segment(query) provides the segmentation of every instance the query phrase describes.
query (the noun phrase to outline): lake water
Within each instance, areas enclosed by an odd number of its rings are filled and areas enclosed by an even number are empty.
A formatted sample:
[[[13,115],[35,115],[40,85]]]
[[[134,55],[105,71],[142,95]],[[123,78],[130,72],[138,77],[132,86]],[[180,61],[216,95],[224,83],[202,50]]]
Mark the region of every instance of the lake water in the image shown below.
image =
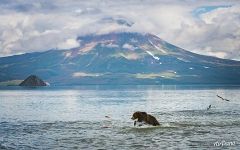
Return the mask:
[[[127,150],[136,149],[140,150],[155,149],[240,149],[240,88],[234,87],[227,88],[223,87],[210,87],[212,88],[200,87],[156,86],[83,86],[79,87],[37,88],[30,89],[16,88],[12,87],[0,89],[0,149],[91,149],[114,149]],[[135,111],[145,111],[158,119],[161,124],[159,127],[134,127],[133,122],[130,118]],[[220,99],[216,97],[217,94],[230,100],[229,102]],[[212,105],[211,109],[207,111],[208,105]]]

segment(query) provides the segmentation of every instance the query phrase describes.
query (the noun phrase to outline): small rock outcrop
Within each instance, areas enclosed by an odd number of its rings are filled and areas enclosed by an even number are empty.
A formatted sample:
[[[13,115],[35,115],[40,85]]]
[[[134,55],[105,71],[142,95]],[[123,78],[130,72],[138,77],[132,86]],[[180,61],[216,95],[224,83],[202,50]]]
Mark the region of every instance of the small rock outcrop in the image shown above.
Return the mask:
[[[35,75],[30,75],[29,77],[24,80],[24,81],[19,84],[19,86],[47,86],[47,84],[41,79]]]

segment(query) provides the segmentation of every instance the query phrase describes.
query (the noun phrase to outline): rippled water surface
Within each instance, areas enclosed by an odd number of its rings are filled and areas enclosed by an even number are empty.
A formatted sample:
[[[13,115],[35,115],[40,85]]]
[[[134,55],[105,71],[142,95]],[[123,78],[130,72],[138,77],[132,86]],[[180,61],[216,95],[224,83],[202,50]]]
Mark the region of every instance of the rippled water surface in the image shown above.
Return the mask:
[[[132,87],[126,86],[115,87],[105,86],[81,86],[83,87],[41,88],[28,89],[16,88],[0,89],[0,149],[122,149],[189,149],[240,149],[240,89],[219,87],[209,88],[196,88],[192,87],[184,88],[159,86],[136,86]],[[144,111],[155,116],[162,125],[158,127],[134,127],[131,118],[132,113],[136,111]],[[217,94],[230,100],[229,102],[220,99],[216,97]],[[211,109],[207,111],[207,107],[211,104]]]

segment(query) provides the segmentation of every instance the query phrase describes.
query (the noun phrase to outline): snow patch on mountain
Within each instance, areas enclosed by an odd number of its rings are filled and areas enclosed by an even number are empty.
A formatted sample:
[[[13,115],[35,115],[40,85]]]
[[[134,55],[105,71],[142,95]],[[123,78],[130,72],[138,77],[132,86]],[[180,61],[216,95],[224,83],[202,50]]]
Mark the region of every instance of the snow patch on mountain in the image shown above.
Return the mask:
[[[128,53],[118,53],[112,56],[117,58],[122,57],[123,57],[128,60],[136,60],[141,58],[140,54],[139,56],[138,53],[130,52],[126,52]]]
[[[116,44],[110,43],[102,43],[101,45],[102,47],[113,48],[117,48],[120,47]]]
[[[183,58],[178,57],[177,59],[184,62],[191,62]]]
[[[148,40],[150,44],[156,48],[158,50],[165,54],[167,53],[167,52],[163,50],[163,49],[158,46],[154,44],[153,43],[151,40]]]
[[[80,48],[79,52],[82,53],[86,53],[92,50],[98,43],[96,42],[93,42],[86,44],[81,48]]]
[[[71,52],[68,52],[64,53],[65,58],[67,58],[71,57]]]
[[[156,56],[149,51],[145,51],[150,55],[155,59],[158,60],[160,60],[160,58]]]
[[[137,49],[138,48],[130,44],[126,43],[121,47],[123,48],[133,50]]]
[[[129,41],[132,43],[136,43],[139,42],[135,39],[133,38]]]

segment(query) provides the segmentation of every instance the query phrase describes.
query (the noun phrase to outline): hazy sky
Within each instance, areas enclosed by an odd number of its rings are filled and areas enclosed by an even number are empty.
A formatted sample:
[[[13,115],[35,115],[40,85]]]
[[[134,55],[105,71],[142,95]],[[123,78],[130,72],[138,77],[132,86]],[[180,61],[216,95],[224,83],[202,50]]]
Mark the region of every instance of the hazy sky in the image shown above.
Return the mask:
[[[115,31],[121,31],[148,32],[156,35],[169,42],[192,52],[224,58],[240,60],[240,0],[0,0],[0,56],[7,56],[11,55],[37,51],[42,51],[55,48],[60,49],[72,48],[79,45],[75,40],[78,35],[82,35],[92,33],[100,34]]]

